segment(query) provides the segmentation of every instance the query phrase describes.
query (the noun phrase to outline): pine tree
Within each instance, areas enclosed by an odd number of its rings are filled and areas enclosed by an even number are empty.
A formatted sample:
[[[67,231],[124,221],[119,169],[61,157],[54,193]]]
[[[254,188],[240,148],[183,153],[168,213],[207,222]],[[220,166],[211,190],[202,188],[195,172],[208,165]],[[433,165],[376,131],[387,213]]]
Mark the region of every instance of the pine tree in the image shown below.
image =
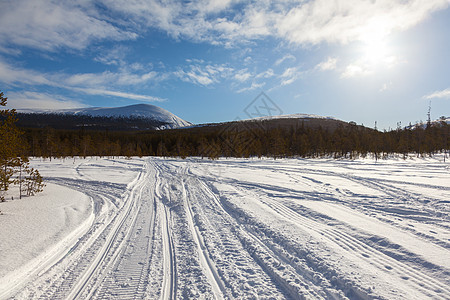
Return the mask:
[[[22,147],[20,140],[21,131],[15,126],[17,120],[15,109],[0,109],[0,116],[1,120],[0,127],[0,178],[1,190],[6,191],[8,190],[10,184],[14,182],[11,179],[14,173],[14,167],[18,165],[19,161],[18,162],[19,152]],[[0,92],[0,105],[4,107],[7,102],[7,98],[3,96],[3,92]]]
[[[27,196],[32,196],[36,194],[37,193],[42,192],[45,185],[43,181],[43,179],[39,172],[36,169],[32,168],[33,169],[29,169],[28,176],[26,176],[24,180],[25,182],[24,189],[25,187],[25,192]]]
[[[29,174],[29,187],[27,190],[27,195],[32,195],[38,192],[42,191],[43,186],[42,178],[38,171],[28,167],[28,158],[24,155],[26,148],[25,142],[22,138],[22,131],[19,130],[16,125],[17,119],[15,109],[0,109],[0,190],[5,191],[9,189],[10,184],[19,184],[21,190],[23,181],[22,174]],[[7,99],[1,91],[0,93],[0,106],[5,107],[7,103]],[[4,201],[4,196],[0,194],[0,201]],[[13,178],[18,174],[18,178]]]

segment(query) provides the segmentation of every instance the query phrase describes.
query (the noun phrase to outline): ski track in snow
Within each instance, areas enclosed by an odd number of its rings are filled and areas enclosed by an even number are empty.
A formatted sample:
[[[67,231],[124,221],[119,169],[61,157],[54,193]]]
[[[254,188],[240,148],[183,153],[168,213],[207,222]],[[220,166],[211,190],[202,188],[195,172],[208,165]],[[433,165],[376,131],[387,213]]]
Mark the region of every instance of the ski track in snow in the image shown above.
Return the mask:
[[[269,160],[222,159],[217,160],[147,158],[130,160],[120,159],[81,160],[62,163],[34,162],[50,182],[66,186],[84,193],[92,199],[94,210],[94,222],[66,252],[43,268],[32,278],[23,275],[28,280],[12,291],[0,291],[5,298],[26,299],[189,299],[197,298],[212,299],[255,298],[269,299],[450,299],[450,174],[448,165],[435,160],[391,161],[376,163],[368,161],[303,160],[299,159]]]

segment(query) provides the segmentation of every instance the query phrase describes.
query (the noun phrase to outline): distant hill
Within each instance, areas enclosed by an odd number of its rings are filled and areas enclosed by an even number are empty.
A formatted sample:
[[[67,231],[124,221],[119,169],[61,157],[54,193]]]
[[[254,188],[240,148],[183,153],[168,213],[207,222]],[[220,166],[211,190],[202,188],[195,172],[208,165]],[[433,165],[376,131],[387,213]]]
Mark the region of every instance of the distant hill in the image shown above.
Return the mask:
[[[236,130],[248,130],[255,129],[270,130],[275,128],[286,129],[298,129],[303,127],[306,128],[316,129],[321,128],[325,130],[333,131],[339,127],[347,128],[351,126],[362,127],[362,126],[357,125],[353,122],[347,122],[331,117],[326,117],[308,114],[289,114],[291,115],[270,116],[251,119],[239,120],[227,122],[202,124],[179,128],[184,131],[189,130],[197,132],[221,131]]]
[[[244,121],[263,121],[267,120],[286,119],[318,119],[339,120],[335,118],[327,116],[322,116],[311,114],[306,114],[298,113],[296,114],[279,115],[273,116],[266,116],[249,119],[243,120]]]
[[[36,110],[24,109],[18,110],[19,114],[19,126],[26,127],[44,127],[48,126],[59,129],[74,129],[82,126],[91,129],[101,129],[106,128],[114,130],[126,130],[173,129],[192,125],[191,123],[184,120],[166,110],[156,106],[147,104],[138,104],[129,106],[108,108],[98,107],[60,110]]]
[[[431,121],[431,126],[440,126],[443,124],[445,124],[450,125],[450,117],[444,117],[444,116],[436,120]],[[422,128],[426,128],[427,126],[427,122],[420,122],[415,124],[406,126],[405,129],[413,129],[421,127]]]

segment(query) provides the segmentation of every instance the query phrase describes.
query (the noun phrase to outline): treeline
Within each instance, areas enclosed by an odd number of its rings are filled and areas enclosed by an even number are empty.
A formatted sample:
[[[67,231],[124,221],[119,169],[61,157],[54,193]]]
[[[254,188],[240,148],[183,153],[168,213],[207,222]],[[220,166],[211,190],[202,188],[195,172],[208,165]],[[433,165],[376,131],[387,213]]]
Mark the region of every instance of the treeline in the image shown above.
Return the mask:
[[[303,122],[294,126],[284,127],[268,126],[262,123],[231,122],[220,125],[171,130],[155,131],[121,132],[87,130],[83,128],[76,130],[59,130],[48,127],[44,128],[25,128],[25,136],[28,145],[26,155],[45,157],[100,156],[165,156],[180,157],[197,156],[213,158],[224,157],[319,157],[354,158],[372,155],[377,159],[394,154],[406,155],[411,152],[420,155],[430,155],[450,149],[450,126],[443,122],[426,128],[402,129],[382,132],[353,124],[340,125],[335,128],[309,127]]]
[[[166,127],[168,124],[164,122],[157,120],[142,117],[98,116],[56,113],[17,113],[17,126],[24,128],[43,128],[48,127],[56,129],[68,129],[75,130],[84,127],[90,130],[134,131],[139,130],[151,130]]]

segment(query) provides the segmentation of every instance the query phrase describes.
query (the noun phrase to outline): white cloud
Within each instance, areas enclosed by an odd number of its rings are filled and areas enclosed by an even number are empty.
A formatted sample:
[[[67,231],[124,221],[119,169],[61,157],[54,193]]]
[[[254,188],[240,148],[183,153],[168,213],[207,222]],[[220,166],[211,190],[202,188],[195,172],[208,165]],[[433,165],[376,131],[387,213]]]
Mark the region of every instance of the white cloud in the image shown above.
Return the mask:
[[[243,60],[244,64],[248,65],[249,64],[253,61],[252,57],[248,56]]]
[[[287,60],[289,60],[293,62],[297,61],[296,60],[296,59],[293,55],[289,54],[288,54],[284,56],[283,57],[278,59],[274,64],[276,66],[280,65],[282,63]]]
[[[436,91],[430,94],[423,97],[425,99],[440,99],[438,98],[450,99],[450,88],[448,88],[440,91]]]
[[[234,79],[240,82],[244,82],[248,80],[252,75],[248,72],[248,69],[241,69],[243,70],[239,70],[234,76]]]
[[[187,70],[181,68],[174,73],[174,75],[183,81],[203,86],[208,86],[212,84],[220,82],[221,79],[229,79],[233,77],[234,69],[226,65],[222,65],[214,64],[216,65],[206,64],[196,64],[187,66]]]
[[[332,70],[336,69],[337,60],[336,58],[328,57],[328,59],[327,60],[322,62],[318,64],[317,64],[315,68],[324,71],[328,70]]]
[[[242,93],[248,91],[256,90],[257,89],[261,89],[264,85],[265,87],[265,83],[263,81],[262,83],[252,82],[252,83],[249,87],[245,87],[238,90],[237,89],[237,93]]]
[[[275,23],[278,35],[293,43],[300,44],[318,44],[322,42],[341,43],[346,43],[357,40],[365,40],[369,34],[387,35],[394,31],[405,30],[421,22],[433,12],[448,7],[448,0],[382,0],[374,1],[344,0],[340,1],[316,0],[302,3],[293,7],[287,11],[281,19],[280,14]]]
[[[201,74],[202,73],[196,73],[196,71],[194,70],[186,71],[180,70],[173,73],[183,81],[192,83],[205,86],[209,85],[215,82],[214,78],[210,76],[211,75],[205,73]]]
[[[390,89],[392,85],[392,82],[387,82],[389,83],[384,83],[381,87],[379,91],[382,92],[383,92]]]
[[[273,70],[273,69],[270,68],[265,71],[260,73],[255,76],[257,78],[270,78],[274,76],[275,76],[275,74]]]
[[[334,43],[346,43],[357,40],[362,41],[367,39],[367,35],[380,34],[385,35],[410,28],[422,21],[435,11],[445,9],[449,4],[449,0],[380,0],[376,1],[344,0],[331,1],[327,0],[291,1],[286,0],[245,2],[237,1],[203,1],[183,2],[175,1],[163,2],[152,0],[144,2],[136,0],[103,0],[105,6],[114,10],[118,14],[151,27],[156,27],[166,32],[175,38],[183,38],[199,41],[208,41],[214,44],[220,43],[227,45],[242,41],[263,38],[269,36],[283,39],[291,43],[303,45],[315,45],[323,42]]]
[[[125,57],[128,52],[129,52],[129,48],[120,45],[116,46],[111,49],[102,50],[97,57],[94,58],[94,60],[105,64],[108,65],[123,65],[125,62]]]
[[[342,78],[348,78],[365,76],[371,74],[372,74],[373,70],[368,65],[358,62],[354,62],[356,63],[349,64],[341,75]]]
[[[162,98],[146,95],[137,94],[133,93],[129,93],[117,91],[101,89],[91,88],[79,88],[73,87],[72,90],[80,92],[91,95],[97,95],[112,96],[122,98],[142,101],[153,102],[161,102],[167,100]]]
[[[165,75],[153,71],[141,73],[134,73],[124,70],[117,72],[111,72],[107,71],[100,73],[79,73],[75,74],[55,73],[42,73],[32,70],[15,67],[8,64],[0,60],[0,82],[11,84],[15,84],[20,83],[30,85],[44,85],[61,87],[68,86],[85,86],[89,87],[108,86],[113,86],[122,85],[120,86],[143,84],[150,81],[157,81],[162,79]]]
[[[35,48],[43,50],[54,51],[60,48],[68,48],[80,50],[86,47],[94,41],[101,40],[122,40],[133,39],[137,37],[136,33],[130,32],[119,28],[108,21],[106,16],[101,16],[99,12],[94,10],[86,1],[58,1],[36,0],[17,0],[13,1],[3,1],[0,13],[0,44],[17,45]]]
[[[377,62],[372,62],[372,64],[378,64],[387,68],[392,68],[397,65],[401,63],[405,63],[407,61],[405,60],[393,55],[389,55],[391,56],[386,56],[381,59]]]
[[[373,74],[377,70],[383,70],[389,69],[402,62],[401,60],[394,56],[389,56],[385,57],[381,57],[378,59],[373,60],[369,58],[365,57],[357,60],[349,64],[342,73],[341,76],[343,78],[348,78],[366,76]]]
[[[42,93],[26,91],[27,92],[12,92],[8,93],[8,107],[19,109],[65,109],[85,107],[86,105],[82,103],[72,99],[70,99],[60,95],[54,95],[46,93]]]
[[[84,93],[92,95],[101,95],[112,96],[129,99],[145,101],[164,101],[164,99],[157,97],[117,91],[117,86],[127,86],[147,83],[150,81],[158,81],[165,76],[152,71],[140,74],[132,73],[124,71],[116,73],[111,72],[95,73],[66,74],[62,73],[42,73],[32,70],[25,69],[12,66],[0,60],[0,82],[16,86],[21,86],[25,85],[34,86],[50,86]],[[26,96],[31,94],[21,93]],[[37,94],[33,94],[35,99]],[[25,98],[21,98],[23,103]]]
[[[292,67],[285,69],[285,71],[280,75],[281,81],[281,86],[289,85],[298,79],[302,73],[302,72],[299,71],[297,67]]]
[[[31,85],[56,85],[53,81],[49,79],[47,75],[31,70],[19,68],[14,67],[1,60],[0,61],[0,82],[8,84],[14,84],[18,82]]]
[[[158,73],[154,71],[139,74],[126,71],[114,72],[105,71],[101,73],[82,73],[70,75],[66,75],[63,81],[66,84],[70,86],[89,86],[94,87],[98,86],[119,85],[124,86],[128,85],[132,85],[143,84],[153,79],[157,79]]]
[[[94,42],[101,40],[111,40],[115,41],[135,39],[150,28],[155,28],[165,32],[175,39],[185,39],[193,41],[206,41],[212,44],[221,44],[227,47],[237,43],[268,37],[273,37],[298,45],[314,45],[322,43],[347,43],[353,41],[368,41],[374,36],[386,36],[393,32],[405,30],[414,26],[430,16],[433,12],[447,8],[449,4],[449,0],[379,0],[375,1],[349,0],[313,0],[307,1],[287,0],[242,2],[238,0],[189,1],[131,0],[99,0],[94,3],[85,0],[63,1],[36,0],[3,1],[0,13],[0,44],[7,44],[11,47],[1,46],[0,51],[10,51],[14,45],[24,46],[53,51],[62,48],[66,48],[82,50]],[[105,63],[115,63],[115,60],[105,57]]]
[[[272,69],[268,70],[270,75],[274,77],[279,80],[277,84],[274,85],[269,89],[266,91],[270,92],[284,86],[289,85],[301,78],[301,76],[308,72],[309,71],[301,71],[299,67],[288,67],[280,74],[274,74]],[[265,73],[260,73],[263,74]]]

